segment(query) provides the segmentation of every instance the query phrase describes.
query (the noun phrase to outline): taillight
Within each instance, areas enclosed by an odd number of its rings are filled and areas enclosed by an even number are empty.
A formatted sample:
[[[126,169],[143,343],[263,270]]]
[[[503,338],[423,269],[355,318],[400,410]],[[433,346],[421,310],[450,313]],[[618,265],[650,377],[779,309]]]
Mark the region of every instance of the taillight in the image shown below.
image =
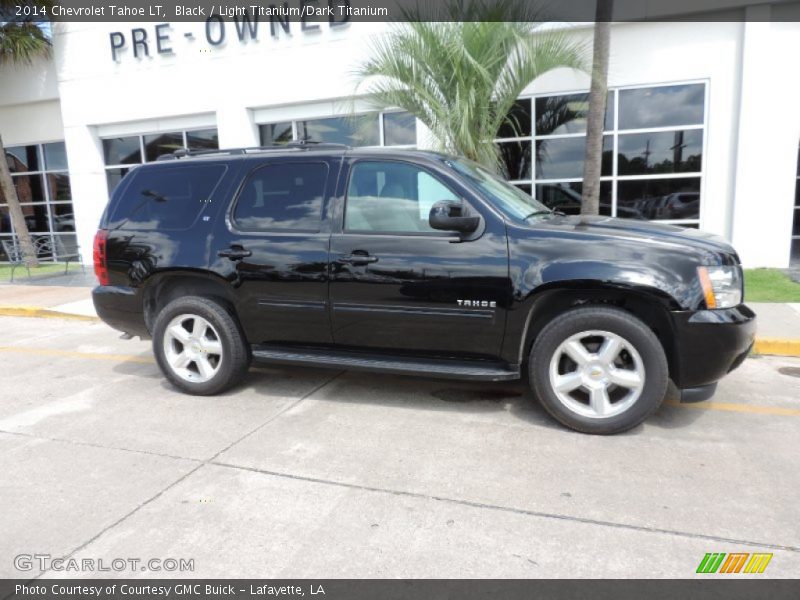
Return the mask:
[[[93,255],[94,271],[100,285],[109,285],[109,280],[107,264],[107,245],[108,231],[102,230],[98,230],[94,238],[93,251]]]

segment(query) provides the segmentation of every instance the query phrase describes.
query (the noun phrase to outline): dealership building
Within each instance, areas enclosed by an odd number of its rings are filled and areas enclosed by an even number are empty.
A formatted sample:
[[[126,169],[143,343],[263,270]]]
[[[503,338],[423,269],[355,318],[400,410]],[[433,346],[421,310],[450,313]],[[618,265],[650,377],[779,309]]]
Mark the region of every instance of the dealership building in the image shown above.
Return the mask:
[[[345,143],[354,146],[435,147],[424,125],[402,111],[374,112],[360,100],[353,101],[355,67],[369,54],[371,40],[382,35],[392,24],[365,22],[280,25],[265,19],[256,28],[228,19],[222,22],[59,23],[52,26],[53,56],[31,66],[0,68],[0,129],[9,165],[31,234],[61,239],[60,248],[79,243],[85,263],[91,262],[92,239],[110,193],[129,169],[176,149],[249,147],[302,139]],[[612,23],[609,80],[600,205],[604,215],[673,223],[722,235],[733,243],[746,266],[786,267],[800,256],[800,106],[800,4],[751,2],[715,13],[674,15],[671,21],[641,21]],[[588,75],[560,68],[529,84],[515,108],[519,128],[498,131],[498,140],[511,182],[565,213],[579,211]],[[10,240],[14,236],[4,199],[0,198],[0,238]],[[564,24],[567,35],[590,42],[592,25]]]

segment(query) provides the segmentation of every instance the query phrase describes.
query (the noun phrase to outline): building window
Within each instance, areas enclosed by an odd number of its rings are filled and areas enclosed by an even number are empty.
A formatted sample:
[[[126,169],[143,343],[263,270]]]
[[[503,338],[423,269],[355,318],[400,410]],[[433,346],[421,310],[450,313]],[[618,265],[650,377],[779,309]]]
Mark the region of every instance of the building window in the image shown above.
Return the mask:
[[[686,84],[609,90],[605,119],[601,175],[600,214],[626,218],[649,219],[695,227],[699,225],[702,184],[706,109],[705,105],[706,87],[703,83]],[[509,115],[509,121],[499,131],[497,141],[508,180],[553,208],[569,214],[580,213],[588,99],[588,92],[519,99]]]
[[[159,156],[171,153],[180,148],[187,148],[191,150],[214,150],[219,148],[217,128],[204,129],[110,138],[102,140],[109,196],[131,167],[140,164],[157,160]]]
[[[268,123],[259,126],[261,145],[268,146],[298,140],[329,143],[338,143],[353,147],[378,146],[413,147],[417,144],[416,121],[414,116],[406,112],[382,112],[362,114],[353,116],[342,116]]]
[[[34,240],[41,237],[48,237],[55,254],[44,259],[59,260],[58,253],[73,254],[77,243],[69,174],[64,142],[7,147],[5,156],[28,229]],[[12,239],[16,237],[11,221],[7,202],[0,191],[0,239]],[[0,247],[0,261],[6,262],[8,258]]]

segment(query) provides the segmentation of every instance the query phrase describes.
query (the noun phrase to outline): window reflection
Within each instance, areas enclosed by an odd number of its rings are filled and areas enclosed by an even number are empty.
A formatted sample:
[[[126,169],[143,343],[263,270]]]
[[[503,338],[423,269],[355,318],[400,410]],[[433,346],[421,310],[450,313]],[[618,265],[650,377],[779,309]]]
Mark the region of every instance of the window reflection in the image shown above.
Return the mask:
[[[214,150],[219,149],[218,132],[216,128],[193,131],[186,131],[186,145],[189,150]]]
[[[586,146],[585,137],[575,137],[571,138],[559,138],[541,139],[536,141],[536,171],[537,179],[581,178],[583,174]],[[604,136],[603,143],[602,166],[602,176],[611,175],[613,164],[613,136]]]
[[[700,172],[702,167],[702,146],[703,134],[702,130],[678,130],[669,132],[619,135],[618,141],[618,171],[620,175],[632,175],[683,172]]]
[[[702,124],[704,119],[704,84],[685,85],[621,90],[619,94],[619,129],[635,129]]]
[[[106,165],[128,164],[136,164],[142,162],[141,158],[140,141],[139,135],[131,137],[127,137],[104,139],[103,142],[104,160]]]
[[[233,217],[237,227],[243,230],[256,231],[281,230],[286,231],[318,231],[320,226],[322,207],[328,170],[327,164],[321,163],[285,164],[269,165],[261,168],[251,175],[237,199]]]
[[[618,181],[618,216],[623,217],[658,220],[667,219],[698,219],[700,207],[700,177],[693,178],[665,179],[651,179],[627,181]],[[621,209],[625,210],[627,214],[622,214]]]
[[[416,117],[407,112],[383,113],[384,143],[385,146],[407,145],[416,145]]]
[[[297,122],[299,139],[303,140],[319,142],[337,143],[355,147],[362,146],[379,146],[378,114],[373,114],[348,117],[338,117],[301,121]]]
[[[151,162],[157,160],[159,156],[172,154],[176,150],[180,149],[184,147],[183,133],[179,132],[172,132],[153,135],[144,135],[145,157],[146,162]]]
[[[67,170],[68,166],[67,161],[65,145],[63,142],[43,144],[43,152],[45,159],[45,166],[46,170]]]
[[[293,140],[292,122],[282,122],[260,125],[260,141],[262,146],[269,146],[275,144],[285,144]]]
[[[499,144],[499,148],[505,173],[507,180],[530,179],[532,175],[531,156],[531,141],[521,141],[519,142],[503,142]]]
[[[13,173],[19,173],[40,170],[38,146],[34,145],[27,146],[5,147],[6,159],[9,169]]]
[[[13,179],[19,203],[43,202],[46,200],[42,178],[42,175],[26,175],[13,177]]]
[[[582,184],[578,182],[558,182],[556,183],[540,183],[536,185],[536,199],[552,209],[568,215],[579,215],[582,204]],[[609,216],[612,211],[612,186],[610,181],[601,182],[599,204],[600,215]]]
[[[531,100],[527,99],[517,101],[513,106],[505,121],[501,126],[496,137],[501,138],[527,137],[531,136],[532,119],[531,112]]]
[[[548,135],[585,133],[589,106],[589,93],[542,97],[536,99],[536,135]],[[609,92],[607,99],[606,112],[604,123],[604,130],[613,129],[613,93]]]

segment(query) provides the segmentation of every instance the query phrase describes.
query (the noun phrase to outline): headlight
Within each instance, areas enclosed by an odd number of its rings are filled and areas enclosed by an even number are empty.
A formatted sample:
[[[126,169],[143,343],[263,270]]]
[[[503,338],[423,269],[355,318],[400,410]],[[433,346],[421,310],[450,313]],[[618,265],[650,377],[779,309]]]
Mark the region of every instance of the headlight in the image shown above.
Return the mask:
[[[735,307],[742,302],[742,281],[740,268],[736,266],[703,266],[697,268],[698,275],[708,309],[719,309]]]

